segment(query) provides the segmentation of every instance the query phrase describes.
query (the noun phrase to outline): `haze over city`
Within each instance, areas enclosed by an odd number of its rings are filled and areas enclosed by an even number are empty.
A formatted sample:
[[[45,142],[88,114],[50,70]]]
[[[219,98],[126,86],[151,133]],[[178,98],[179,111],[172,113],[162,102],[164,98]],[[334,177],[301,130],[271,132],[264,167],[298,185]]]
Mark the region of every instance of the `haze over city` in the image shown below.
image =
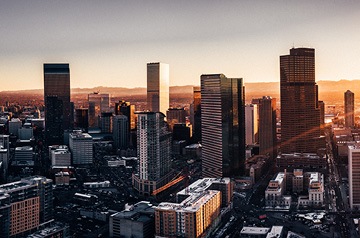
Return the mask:
[[[19,1],[0,1],[0,33],[2,37],[0,48],[0,79],[2,83],[2,90],[15,90],[43,88],[42,64],[46,62],[68,62],[71,66],[71,87],[89,87],[102,86],[125,87],[146,87],[146,63],[160,61],[170,64],[170,85],[199,85],[199,76],[204,73],[223,73],[231,77],[243,77],[245,82],[277,82],[279,78],[279,55],[287,54],[289,48],[302,46],[316,48],[316,80],[359,79],[360,50],[358,46],[360,34],[357,30],[357,24],[360,20],[360,1],[249,1],[195,1],[92,1]]]

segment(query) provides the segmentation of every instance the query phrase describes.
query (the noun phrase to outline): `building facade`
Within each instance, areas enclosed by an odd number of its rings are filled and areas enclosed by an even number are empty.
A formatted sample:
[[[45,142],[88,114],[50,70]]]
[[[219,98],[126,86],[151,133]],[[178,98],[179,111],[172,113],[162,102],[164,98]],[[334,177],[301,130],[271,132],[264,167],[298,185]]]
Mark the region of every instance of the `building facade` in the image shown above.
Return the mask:
[[[352,209],[357,208],[355,207],[360,208],[360,147],[358,146],[354,145],[348,147],[348,156],[349,186],[349,198],[350,208]]]
[[[324,147],[324,143],[320,138],[320,110],[318,106],[318,90],[315,81],[315,50],[310,48],[292,48],[289,55],[280,56],[280,85],[281,107],[281,153],[306,152],[315,153],[319,147]]]
[[[88,94],[88,99],[89,109],[88,113],[89,125],[90,128],[96,128],[100,127],[100,123],[99,120],[102,112],[110,112],[110,95],[105,93],[100,94],[99,92],[93,92],[95,93]]]
[[[354,127],[355,123],[354,110],[354,93],[349,90],[347,90],[344,94],[344,104],[345,122],[345,126],[348,127]]]
[[[64,138],[64,130],[70,130],[71,121],[70,96],[70,73],[69,64],[44,64],[44,91],[45,113],[45,135],[46,141],[48,145],[57,144],[63,144]]]
[[[265,155],[269,155],[272,159],[276,158],[277,154],[277,146],[276,123],[276,99],[268,96],[264,96],[264,97],[260,99],[259,105],[259,153]]]
[[[228,78],[222,74],[216,74],[212,75],[201,75],[201,116],[202,150],[202,177],[230,177],[243,174],[245,165],[245,117],[244,108],[245,104],[243,83],[241,78]]]
[[[147,66],[147,110],[154,112],[162,112],[165,116],[167,110],[169,107],[169,65],[163,63],[157,62],[159,63],[148,63]]]
[[[0,214],[2,215],[0,218],[0,237],[22,237],[34,230],[42,223],[48,221],[54,217],[52,213],[53,209],[52,180],[39,176],[35,176],[33,177],[28,177],[16,182],[0,185]]]
[[[117,149],[126,149],[129,147],[130,137],[129,124],[128,117],[124,115],[117,115],[113,117],[113,126],[112,130],[113,134],[114,144]]]
[[[255,104],[249,104],[245,105],[245,131],[246,137],[245,141],[247,145],[252,145],[258,142],[258,106]]]
[[[136,190],[137,190],[142,194],[146,194],[150,195],[154,190],[167,183],[167,177],[171,170],[170,161],[171,163],[171,133],[169,132],[167,124],[164,120],[165,115],[160,112],[138,112],[137,139],[137,154],[139,161],[139,166],[138,173],[133,175],[133,184]]]
[[[92,137],[88,134],[87,133],[83,133],[80,131],[75,131],[69,134],[69,145],[72,156],[72,163],[75,165],[83,165],[92,164],[93,162],[93,141]]]

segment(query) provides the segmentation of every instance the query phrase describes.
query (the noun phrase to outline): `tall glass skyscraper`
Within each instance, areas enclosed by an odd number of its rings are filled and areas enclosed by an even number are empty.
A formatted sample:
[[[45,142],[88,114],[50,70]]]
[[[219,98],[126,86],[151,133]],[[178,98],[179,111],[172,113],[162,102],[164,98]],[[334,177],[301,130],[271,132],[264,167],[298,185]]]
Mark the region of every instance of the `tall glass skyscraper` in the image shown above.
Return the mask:
[[[106,112],[110,112],[110,95],[108,94],[101,94],[97,92],[93,92],[95,93],[88,94],[89,112],[89,117],[88,115],[89,123],[89,127],[92,128],[96,128],[100,127],[100,120],[101,113]]]
[[[70,104],[70,73],[69,64],[44,64],[44,91],[45,113],[45,131],[46,141],[48,145],[55,144],[63,144],[64,139],[63,136],[64,130],[70,129],[70,124],[71,120],[70,117],[71,113]]]
[[[147,66],[147,110],[154,112],[162,112],[165,116],[169,106],[169,65],[167,64],[161,63],[148,63]]]
[[[202,146],[202,177],[231,177],[243,174],[244,170],[245,152],[245,117],[244,110],[245,102],[242,78],[228,78],[222,74],[215,74],[211,75],[201,75],[201,112]]]
[[[317,149],[324,146],[320,137],[320,111],[318,103],[318,90],[315,81],[315,50],[310,48],[292,48],[289,55],[280,56],[280,84],[281,106],[281,153],[306,152],[317,152]]]

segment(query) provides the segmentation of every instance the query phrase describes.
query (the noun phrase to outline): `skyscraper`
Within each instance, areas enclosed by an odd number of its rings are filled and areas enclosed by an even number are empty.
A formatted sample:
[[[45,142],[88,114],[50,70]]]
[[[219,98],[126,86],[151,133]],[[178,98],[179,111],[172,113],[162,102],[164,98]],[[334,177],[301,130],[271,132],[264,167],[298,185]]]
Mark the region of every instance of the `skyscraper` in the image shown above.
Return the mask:
[[[289,55],[280,56],[280,84],[281,106],[281,153],[306,152],[317,152],[317,149],[324,146],[323,142],[320,137],[320,110],[318,104],[317,86],[315,82],[315,50],[310,48],[292,48]]]
[[[268,96],[264,96],[260,101],[259,106],[259,146],[260,154],[269,154],[272,159],[275,159],[277,154],[277,148],[276,125],[276,99]]]
[[[243,83],[241,78],[228,78],[222,74],[215,74],[211,75],[201,75],[201,119],[202,141],[202,177],[230,177],[243,174],[245,157],[245,133],[244,96]]]
[[[130,133],[129,126],[128,117],[124,115],[117,115],[112,118],[113,120],[113,125],[112,130],[113,134],[114,144],[117,149],[126,149],[129,147],[130,137]]]
[[[255,144],[258,140],[258,106],[255,104],[249,104],[245,106],[245,134],[246,136],[245,141],[247,145],[251,145]]]
[[[167,64],[161,63],[148,63],[147,66],[147,110],[154,112],[162,112],[165,116],[167,110],[169,107],[169,65]]]
[[[351,209],[356,208],[354,207],[360,208],[360,147],[357,145],[352,145],[348,147],[348,159],[349,189],[349,199],[350,207]]]
[[[69,147],[71,151],[72,157],[72,161],[74,165],[85,165],[92,164],[93,162],[93,139],[90,135],[86,133],[82,133],[81,131],[73,131],[69,136]]]
[[[355,123],[354,122],[354,93],[349,90],[347,90],[344,94],[344,100],[345,106],[344,104],[345,122],[345,126],[348,127],[354,127]]]
[[[167,124],[164,120],[165,117],[163,113],[159,112],[138,112],[137,139],[137,154],[139,161],[139,167],[138,174],[133,176],[133,184],[136,190],[137,190],[142,194],[150,195],[153,191],[169,182],[168,177],[171,170],[171,159],[170,155],[171,143],[171,134],[168,130]]]
[[[110,95],[108,94],[101,94],[98,92],[93,92],[95,93],[88,94],[89,112],[88,118],[89,120],[89,127],[91,128],[95,128],[100,127],[100,117],[102,112],[110,112]]]
[[[44,91],[45,113],[45,135],[47,144],[62,144],[64,140],[63,135],[64,130],[68,130],[70,127],[70,113],[70,73],[69,64],[44,64]]]
[[[133,105],[129,102],[124,101],[126,100],[122,100],[117,103],[115,103],[115,115],[124,115],[128,117],[129,129],[129,131],[136,128],[136,120],[135,109],[135,105]]]

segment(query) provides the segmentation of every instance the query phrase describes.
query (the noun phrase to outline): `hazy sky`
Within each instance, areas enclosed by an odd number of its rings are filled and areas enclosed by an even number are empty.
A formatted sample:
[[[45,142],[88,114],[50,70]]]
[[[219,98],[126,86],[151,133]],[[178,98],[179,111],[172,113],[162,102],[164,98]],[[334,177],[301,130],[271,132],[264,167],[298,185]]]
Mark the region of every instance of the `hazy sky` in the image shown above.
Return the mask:
[[[279,56],[289,53],[290,47],[312,47],[316,49],[316,80],[360,79],[360,1],[356,0],[262,0],[221,0],[162,0],[95,1],[87,0],[0,0],[0,91],[5,90],[43,88],[43,62],[70,62],[71,78],[71,87],[111,86],[116,87],[146,87],[146,62],[159,62],[170,63],[170,85],[198,85],[202,73],[223,73],[229,77],[243,77],[245,82],[279,81]]]

